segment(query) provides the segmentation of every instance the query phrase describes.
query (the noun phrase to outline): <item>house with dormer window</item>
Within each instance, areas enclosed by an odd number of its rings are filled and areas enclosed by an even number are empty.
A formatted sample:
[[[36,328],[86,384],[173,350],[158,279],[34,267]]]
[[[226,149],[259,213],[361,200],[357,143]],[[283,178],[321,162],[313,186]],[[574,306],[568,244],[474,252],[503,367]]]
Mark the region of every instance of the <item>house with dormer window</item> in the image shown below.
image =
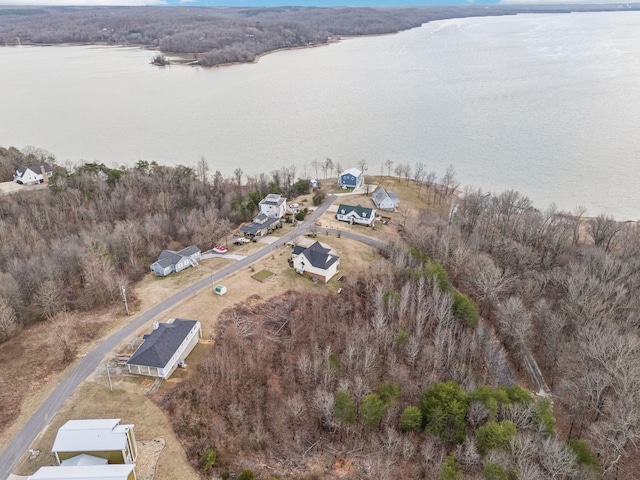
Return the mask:
[[[356,168],[349,168],[340,174],[338,178],[338,186],[345,188],[356,188],[362,185],[364,180],[363,176],[362,171]]]
[[[297,273],[309,276],[325,283],[329,281],[339,270],[340,258],[335,254],[331,248],[327,247],[316,241],[310,247],[298,246],[294,247],[291,258],[291,264]]]
[[[347,222],[351,224],[356,224],[368,226],[372,226],[375,220],[376,209],[363,207],[359,205],[355,206],[340,204],[337,211],[336,216],[336,220]]]

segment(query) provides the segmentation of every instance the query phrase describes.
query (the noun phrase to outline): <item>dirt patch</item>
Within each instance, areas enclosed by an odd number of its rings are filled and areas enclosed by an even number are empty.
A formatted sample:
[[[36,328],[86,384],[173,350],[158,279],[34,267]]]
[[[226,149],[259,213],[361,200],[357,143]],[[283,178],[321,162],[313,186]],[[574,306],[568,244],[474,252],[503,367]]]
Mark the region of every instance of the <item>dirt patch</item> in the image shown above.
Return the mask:
[[[138,480],[154,480],[155,473],[159,457],[166,444],[165,440],[162,438],[157,438],[150,440],[144,440],[136,442],[138,449],[138,456],[136,460],[136,476]]]

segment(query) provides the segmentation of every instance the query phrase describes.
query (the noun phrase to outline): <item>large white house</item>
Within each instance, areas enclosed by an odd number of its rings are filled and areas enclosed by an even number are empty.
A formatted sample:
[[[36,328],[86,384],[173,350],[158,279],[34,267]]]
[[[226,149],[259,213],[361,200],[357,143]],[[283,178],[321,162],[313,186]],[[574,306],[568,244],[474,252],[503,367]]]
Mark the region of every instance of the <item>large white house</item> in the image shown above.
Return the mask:
[[[53,175],[53,170],[50,165],[45,163],[46,164],[38,165],[22,166],[17,169],[14,175],[14,181],[17,183],[27,185],[42,183]]]
[[[368,226],[373,225],[375,219],[376,209],[363,207],[359,205],[355,206],[340,204],[337,211],[336,216],[336,220],[347,222],[351,224],[358,224]]]
[[[333,252],[331,248],[325,247],[317,241],[308,247],[298,246],[294,247],[291,258],[293,267],[298,273],[310,276],[326,283],[339,271],[340,258]]]
[[[106,459],[109,464],[133,464],[137,457],[137,449],[135,437],[133,430],[134,425],[121,424],[119,419],[84,419],[80,420],[68,420],[58,431],[52,449],[58,465],[79,467],[79,465],[99,465]]]
[[[167,379],[175,370],[181,361],[185,359],[198,342],[201,335],[201,325],[198,320],[172,319],[165,323],[154,323],[154,329],[151,333],[144,336],[143,342],[129,359],[126,364],[130,373],[152,376]]]
[[[269,217],[274,218],[281,218],[285,213],[287,209],[286,200],[285,198],[277,194],[268,194],[264,199],[259,202],[260,213],[262,213]]]

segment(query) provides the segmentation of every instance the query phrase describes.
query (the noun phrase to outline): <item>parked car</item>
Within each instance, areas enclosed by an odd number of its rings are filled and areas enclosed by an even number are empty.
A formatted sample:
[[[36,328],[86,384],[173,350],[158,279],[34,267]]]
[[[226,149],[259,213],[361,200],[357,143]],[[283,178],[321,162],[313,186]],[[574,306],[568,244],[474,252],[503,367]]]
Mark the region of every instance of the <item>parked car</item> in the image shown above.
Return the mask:
[[[227,251],[228,251],[226,247],[220,245],[216,245],[213,249],[212,248],[213,252],[221,254],[227,253]]]
[[[233,243],[236,245],[242,245],[250,242],[250,240],[244,237],[240,237],[236,239],[235,239]]]

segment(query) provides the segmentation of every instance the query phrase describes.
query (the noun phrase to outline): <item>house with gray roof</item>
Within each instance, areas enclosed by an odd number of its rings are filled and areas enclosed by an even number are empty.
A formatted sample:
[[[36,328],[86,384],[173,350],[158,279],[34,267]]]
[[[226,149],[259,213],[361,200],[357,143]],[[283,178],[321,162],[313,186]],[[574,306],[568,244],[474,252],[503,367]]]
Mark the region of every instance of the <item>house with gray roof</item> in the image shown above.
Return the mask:
[[[279,228],[282,224],[280,217],[271,217],[261,212],[257,217],[255,217],[253,222],[249,224],[241,226],[240,230],[245,236],[256,237],[267,235],[277,228]]]
[[[172,273],[181,271],[191,266],[197,266],[198,264],[197,260],[201,257],[201,251],[197,246],[193,245],[178,251],[168,250],[166,249],[161,252],[156,262],[150,265],[150,269],[158,276],[166,276]]]
[[[375,220],[376,209],[363,207],[359,205],[355,206],[340,204],[337,209],[336,218],[337,220],[347,222],[351,224],[358,224],[368,226],[372,226]]]
[[[372,199],[377,208],[382,210],[389,211],[396,211],[399,203],[399,199],[397,194],[393,192],[389,192],[380,185],[372,195]]]
[[[172,319],[165,323],[154,323],[154,328],[151,333],[144,335],[142,343],[126,363],[129,373],[165,378],[169,378],[181,362],[182,363],[198,342],[201,336],[201,325],[199,321],[182,319]]]
[[[80,468],[84,466],[95,466],[104,465],[104,458],[110,464],[133,464],[137,457],[137,447],[132,424],[121,424],[121,419],[81,419],[81,420],[68,420],[58,431],[53,444],[52,451],[59,465],[70,468]]]
[[[298,273],[310,276],[326,283],[339,271],[340,258],[335,254],[331,248],[324,246],[318,241],[307,247],[299,246],[294,247],[291,258],[293,267]]]
[[[41,165],[36,165],[22,166],[16,170],[14,177],[14,181],[19,184],[29,185],[43,183],[51,177],[53,173],[53,169],[51,165],[45,163]]]

